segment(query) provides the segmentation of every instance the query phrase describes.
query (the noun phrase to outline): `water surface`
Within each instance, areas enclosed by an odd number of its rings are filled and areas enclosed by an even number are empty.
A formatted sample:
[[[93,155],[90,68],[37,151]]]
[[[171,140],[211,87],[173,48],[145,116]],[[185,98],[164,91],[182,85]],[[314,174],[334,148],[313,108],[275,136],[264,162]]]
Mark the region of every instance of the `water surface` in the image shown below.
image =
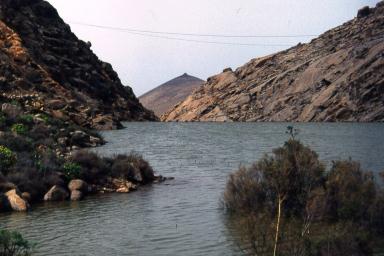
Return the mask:
[[[162,184],[144,187],[135,193],[127,194],[111,194],[87,198],[83,202],[52,203],[38,206],[29,213],[12,213],[0,215],[0,226],[19,230],[29,239],[37,242],[39,246],[36,255],[206,255],[242,255],[225,223],[225,216],[219,206],[219,200],[229,173],[233,171],[241,164],[249,164],[274,148],[281,145],[287,138],[285,131],[286,123],[127,123],[124,130],[105,132],[103,134],[109,143],[97,149],[100,154],[109,155],[134,151],[143,155],[151,164],[157,173],[177,178]],[[321,159],[328,163],[332,160],[350,158],[361,161],[363,168],[378,172],[384,170],[384,124],[326,123],[312,123],[310,124],[294,124],[300,131],[299,138],[319,153]]]

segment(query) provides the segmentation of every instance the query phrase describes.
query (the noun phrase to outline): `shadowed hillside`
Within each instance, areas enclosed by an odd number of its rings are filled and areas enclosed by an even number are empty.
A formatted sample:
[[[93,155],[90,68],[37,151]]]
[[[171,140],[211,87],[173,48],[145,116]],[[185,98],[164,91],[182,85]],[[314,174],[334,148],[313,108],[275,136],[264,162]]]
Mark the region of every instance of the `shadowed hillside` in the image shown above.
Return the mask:
[[[10,100],[17,100],[24,104],[28,111],[43,111],[56,118],[66,121],[70,120],[80,126],[99,129],[109,129],[116,128],[121,120],[156,120],[155,116],[140,104],[130,88],[123,86],[118,76],[110,64],[102,61],[91,51],[91,43],[86,43],[80,40],[72,33],[70,28],[59,16],[56,10],[48,2],[40,0],[1,0],[0,8],[0,87],[3,98]]]

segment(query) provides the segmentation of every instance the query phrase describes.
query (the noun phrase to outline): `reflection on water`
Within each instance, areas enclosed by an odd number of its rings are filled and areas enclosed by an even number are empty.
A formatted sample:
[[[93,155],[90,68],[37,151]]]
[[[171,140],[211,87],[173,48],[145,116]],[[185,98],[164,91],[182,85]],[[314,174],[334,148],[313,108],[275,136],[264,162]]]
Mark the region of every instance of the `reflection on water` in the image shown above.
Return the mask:
[[[245,254],[236,245],[226,224],[225,217],[219,205],[219,200],[229,173],[233,171],[241,164],[249,164],[273,148],[281,145],[288,137],[285,133],[286,123],[228,123],[224,124],[208,123],[126,123],[124,130],[105,132],[104,136],[109,143],[97,149],[98,153],[107,155],[135,151],[142,154],[151,164],[158,173],[177,178],[162,184],[145,187],[134,193],[89,197],[84,201],[71,203],[39,205],[28,214],[16,213],[0,215],[0,226],[19,230],[29,239],[38,242],[39,246],[37,255],[218,255],[241,255]],[[384,124],[293,124],[301,130],[299,138],[319,153],[321,159],[326,161],[351,157],[362,162],[364,168],[377,172],[384,169]]]

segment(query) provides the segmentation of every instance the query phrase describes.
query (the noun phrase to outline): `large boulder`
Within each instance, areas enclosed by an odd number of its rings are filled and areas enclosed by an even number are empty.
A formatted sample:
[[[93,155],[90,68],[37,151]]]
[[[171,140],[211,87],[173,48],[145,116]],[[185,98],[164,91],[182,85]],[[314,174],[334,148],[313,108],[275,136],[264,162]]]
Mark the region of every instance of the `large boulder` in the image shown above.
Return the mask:
[[[5,193],[13,189],[17,189],[17,186],[14,184],[10,182],[4,181],[5,182],[0,182],[0,193],[3,192],[1,193]]]
[[[71,180],[68,185],[68,188],[71,192],[74,191],[88,192],[88,184],[84,181],[80,179],[73,179],[75,180]]]
[[[73,190],[71,191],[71,195],[70,197],[71,201],[78,201],[82,199],[83,199],[84,195],[84,193],[78,190]]]
[[[75,131],[70,134],[71,136],[71,144],[74,145],[78,146],[83,147],[87,146],[90,142],[90,136],[86,133],[82,131],[78,130],[76,131]]]
[[[32,199],[32,197],[30,193],[28,192],[23,192],[21,195],[21,196],[26,202],[30,203]]]
[[[110,130],[115,129],[117,128],[114,121],[112,116],[108,115],[97,115],[96,117],[92,119],[92,126],[94,129],[101,130]]]
[[[6,200],[10,208],[15,211],[26,211],[29,209],[29,205],[27,201],[22,198],[20,193],[15,189],[13,189],[5,193]]]
[[[56,185],[55,185],[45,194],[44,199],[46,201],[62,201],[66,200],[69,196],[69,195],[68,191],[64,188],[60,186]]]
[[[366,6],[358,10],[357,17],[358,18],[362,18],[368,16],[371,12],[371,8],[370,10],[369,6]]]
[[[63,108],[67,105],[65,101],[61,99],[51,99],[46,102],[47,107],[53,110],[58,110]]]

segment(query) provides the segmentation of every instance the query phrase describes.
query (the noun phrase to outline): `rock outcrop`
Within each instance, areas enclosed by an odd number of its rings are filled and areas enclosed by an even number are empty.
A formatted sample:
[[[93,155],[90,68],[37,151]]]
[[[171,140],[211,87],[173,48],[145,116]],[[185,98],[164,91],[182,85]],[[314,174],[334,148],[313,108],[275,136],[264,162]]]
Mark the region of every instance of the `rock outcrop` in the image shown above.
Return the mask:
[[[341,121],[384,121],[384,2],[379,2],[375,8],[365,7],[358,12],[358,17],[321,35],[307,44],[300,44],[287,50],[269,56],[254,59],[245,65],[235,70],[227,69],[223,73],[209,78],[207,82],[193,93],[184,101],[177,105],[170,111],[162,116],[162,121]]]
[[[184,100],[196,89],[202,85],[204,81],[198,78],[189,75],[185,73],[183,75],[173,79],[159,86],[139,97],[139,101],[143,104],[143,106],[153,111],[159,117],[163,114],[172,109],[174,105]]]
[[[60,186],[56,185],[54,185],[44,196],[44,201],[62,201],[66,200],[69,196],[69,195],[68,191],[64,188]]]
[[[29,209],[29,205],[27,201],[23,199],[21,195],[16,189],[13,189],[5,193],[6,203],[11,210],[16,211],[26,211]]]
[[[1,0],[0,5],[0,82],[1,96],[8,100],[15,100],[23,102],[28,111],[43,111],[48,114],[64,121],[71,121],[80,126],[89,128],[108,129],[118,128],[120,121],[156,120],[155,115],[143,107],[133,93],[131,88],[123,86],[118,76],[110,64],[101,61],[92,51],[89,44],[80,40],[71,32],[70,28],[59,16],[57,12],[48,2],[41,0]]]

